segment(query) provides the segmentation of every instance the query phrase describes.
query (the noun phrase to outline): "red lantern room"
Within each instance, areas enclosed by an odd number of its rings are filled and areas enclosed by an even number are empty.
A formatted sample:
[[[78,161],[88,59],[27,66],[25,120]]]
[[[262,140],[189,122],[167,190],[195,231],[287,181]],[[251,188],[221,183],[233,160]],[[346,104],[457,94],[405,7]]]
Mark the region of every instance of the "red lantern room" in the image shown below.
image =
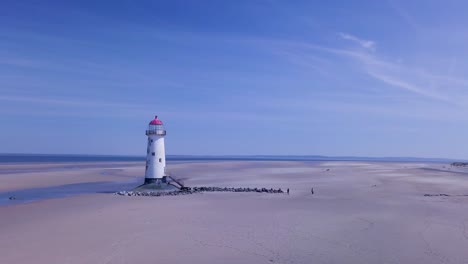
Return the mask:
[[[149,124],[148,130],[146,130],[146,135],[159,135],[164,136],[166,135],[166,131],[161,120],[158,119],[158,116],[155,116],[155,117]]]

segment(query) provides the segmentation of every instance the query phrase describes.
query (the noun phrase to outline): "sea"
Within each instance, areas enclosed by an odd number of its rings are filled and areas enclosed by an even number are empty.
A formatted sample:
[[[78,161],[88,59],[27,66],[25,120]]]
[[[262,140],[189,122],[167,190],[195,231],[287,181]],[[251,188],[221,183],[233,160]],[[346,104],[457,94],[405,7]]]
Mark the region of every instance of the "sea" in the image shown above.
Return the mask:
[[[308,155],[215,155],[167,155],[166,159],[168,162],[175,161],[371,161],[394,162],[444,162],[462,162],[466,160],[456,159],[434,158],[400,157],[368,157],[346,156],[330,156]],[[145,161],[145,156],[126,156],[104,155],[86,155],[64,154],[10,154],[0,154],[0,163],[38,163],[83,162],[132,162]]]

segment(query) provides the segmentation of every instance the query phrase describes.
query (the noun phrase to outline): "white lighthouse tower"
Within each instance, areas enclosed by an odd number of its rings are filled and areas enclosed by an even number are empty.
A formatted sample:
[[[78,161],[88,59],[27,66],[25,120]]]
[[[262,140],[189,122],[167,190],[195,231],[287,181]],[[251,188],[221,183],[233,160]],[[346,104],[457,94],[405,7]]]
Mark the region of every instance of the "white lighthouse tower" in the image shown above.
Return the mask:
[[[161,120],[158,119],[158,116],[155,117],[149,124],[148,130],[146,130],[146,134],[148,138],[147,149],[146,169],[145,174],[145,180],[144,184],[159,183],[166,182],[165,171],[166,162],[165,155],[165,147],[164,138],[166,134],[166,131]]]

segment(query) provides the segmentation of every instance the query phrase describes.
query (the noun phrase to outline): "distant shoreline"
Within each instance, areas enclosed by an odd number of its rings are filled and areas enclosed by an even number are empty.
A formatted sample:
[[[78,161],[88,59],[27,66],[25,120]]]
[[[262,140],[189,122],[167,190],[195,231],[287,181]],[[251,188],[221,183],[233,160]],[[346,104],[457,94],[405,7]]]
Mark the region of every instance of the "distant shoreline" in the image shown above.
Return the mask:
[[[464,160],[450,159],[400,157],[348,157],[350,156],[342,157],[312,156],[286,155],[234,155],[230,156],[226,155],[215,156],[193,155],[167,155],[167,161],[347,161],[402,162],[420,162],[443,163],[450,163]],[[67,162],[125,162],[137,161],[145,162],[145,156],[122,156],[100,155],[75,155],[43,154],[0,154],[0,164],[5,163],[34,163]]]

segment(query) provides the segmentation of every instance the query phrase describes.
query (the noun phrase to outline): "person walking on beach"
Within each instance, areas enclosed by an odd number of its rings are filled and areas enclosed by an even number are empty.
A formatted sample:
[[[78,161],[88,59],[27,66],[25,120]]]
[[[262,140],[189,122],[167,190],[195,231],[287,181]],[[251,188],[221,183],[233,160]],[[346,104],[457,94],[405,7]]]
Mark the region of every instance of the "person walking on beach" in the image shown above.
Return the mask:
[[[289,187],[287,190],[287,194],[289,195]]]
[[[311,189],[311,193],[313,196],[314,192],[313,188],[311,188]]]

